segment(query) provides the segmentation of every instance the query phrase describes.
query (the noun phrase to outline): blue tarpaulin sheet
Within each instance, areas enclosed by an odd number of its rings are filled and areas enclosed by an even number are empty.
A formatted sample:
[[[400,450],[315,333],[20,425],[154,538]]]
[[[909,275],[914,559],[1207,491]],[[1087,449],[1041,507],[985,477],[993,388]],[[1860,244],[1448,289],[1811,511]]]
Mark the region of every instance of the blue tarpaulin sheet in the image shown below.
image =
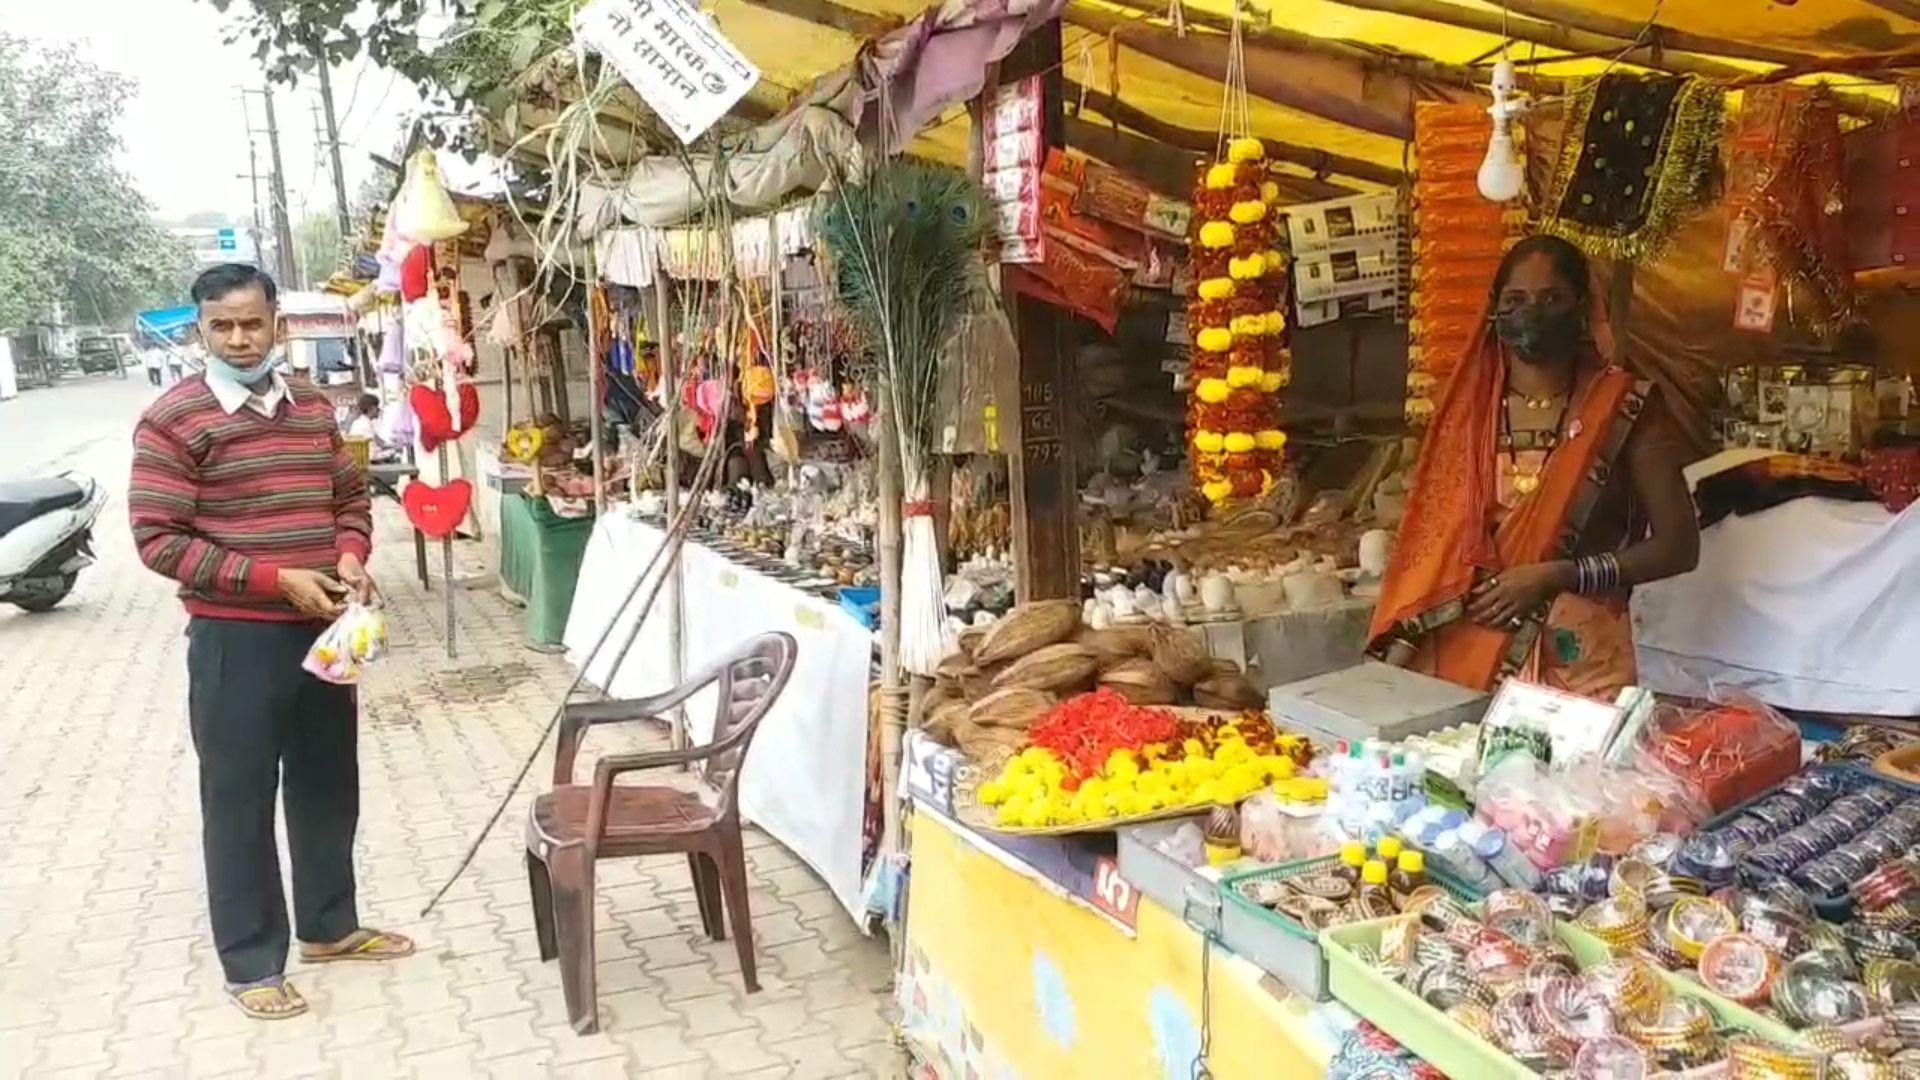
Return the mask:
[[[193,325],[197,312],[193,305],[183,305],[174,308],[156,309],[140,313],[137,318],[140,329],[153,336],[163,339],[173,339],[183,330]]]

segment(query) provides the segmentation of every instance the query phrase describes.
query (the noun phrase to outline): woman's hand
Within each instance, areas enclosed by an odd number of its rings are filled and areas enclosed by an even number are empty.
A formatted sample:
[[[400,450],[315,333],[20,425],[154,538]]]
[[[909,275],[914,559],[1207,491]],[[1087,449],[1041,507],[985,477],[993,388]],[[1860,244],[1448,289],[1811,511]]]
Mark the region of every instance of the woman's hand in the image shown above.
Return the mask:
[[[1484,626],[1497,629],[1515,629],[1527,617],[1543,610],[1556,598],[1570,587],[1573,575],[1571,562],[1548,562],[1515,567],[1502,571],[1483,585],[1472,598],[1467,611],[1468,617]]]

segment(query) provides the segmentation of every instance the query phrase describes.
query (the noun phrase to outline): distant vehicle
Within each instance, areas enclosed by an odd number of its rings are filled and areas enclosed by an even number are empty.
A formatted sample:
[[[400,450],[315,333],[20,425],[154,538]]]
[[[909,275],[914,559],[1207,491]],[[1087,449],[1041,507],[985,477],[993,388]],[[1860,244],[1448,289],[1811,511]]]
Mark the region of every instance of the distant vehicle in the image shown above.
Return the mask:
[[[77,362],[80,371],[85,374],[114,374],[121,378],[126,378],[126,368],[137,361],[130,338],[123,334],[83,336],[77,345]]]

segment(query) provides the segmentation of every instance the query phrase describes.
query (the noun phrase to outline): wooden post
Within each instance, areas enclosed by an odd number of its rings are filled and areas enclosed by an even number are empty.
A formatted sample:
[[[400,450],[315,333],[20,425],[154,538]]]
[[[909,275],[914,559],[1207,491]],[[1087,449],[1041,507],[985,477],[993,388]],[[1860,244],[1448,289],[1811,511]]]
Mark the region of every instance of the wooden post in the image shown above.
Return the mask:
[[[601,325],[595,314],[596,305],[593,301],[592,291],[602,288],[593,261],[592,248],[588,247],[587,288],[589,292],[586,305],[587,323],[587,345],[590,393],[589,410],[589,428],[592,451],[590,464],[593,474],[593,502],[596,518],[606,513],[606,484],[608,456],[606,452],[602,407],[605,391],[605,371],[602,345],[607,340],[609,328]],[[560,391],[560,401],[566,401],[564,382]]]
[[[1071,359],[1065,342],[1068,314],[1045,303],[1005,293],[1018,350],[1016,436],[1008,440],[1014,558],[1018,601],[1078,597],[1080,580],[1080,545],[1077,520],[1078,488],[1070,391]],[[1043,140],[1047,147],[1064,147],[1060,24],[1056,21],[1034,32],[1001,62],[997,83],[1004,86],[1034,74],[1041,74]]]

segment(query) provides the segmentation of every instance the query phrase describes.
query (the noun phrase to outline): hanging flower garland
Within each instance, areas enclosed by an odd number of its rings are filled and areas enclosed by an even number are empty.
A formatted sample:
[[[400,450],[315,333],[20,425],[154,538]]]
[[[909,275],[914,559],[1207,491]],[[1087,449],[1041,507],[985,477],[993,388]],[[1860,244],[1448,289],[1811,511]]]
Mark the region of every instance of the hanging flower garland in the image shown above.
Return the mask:
[[[1266,176],[1265,149],[1259,139],[1242,137],[1228,143],[1227,160],[1205,167],[1195,195],[1190,254],[1192,290],[1187,313],[1192,336],[1188,422],[1193,481],[1213,506],[1263,495],[1273,489],[1287,437],[1278,427],[1279,395],[1290,377],[1280,345],[1285,322],[1282,310],[1284,259],[1276,244],[1278,187]]]

